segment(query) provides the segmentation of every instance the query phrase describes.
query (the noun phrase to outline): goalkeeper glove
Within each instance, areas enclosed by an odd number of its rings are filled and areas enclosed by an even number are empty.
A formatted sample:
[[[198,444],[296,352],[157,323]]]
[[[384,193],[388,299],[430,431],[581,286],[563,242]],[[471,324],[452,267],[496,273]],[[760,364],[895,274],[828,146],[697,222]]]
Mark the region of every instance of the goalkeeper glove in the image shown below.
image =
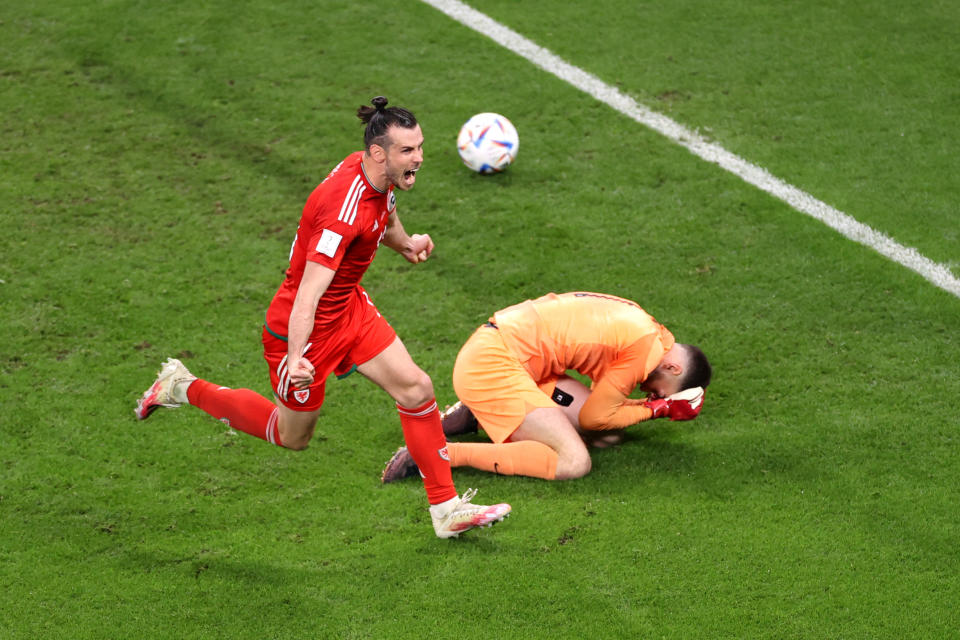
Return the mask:
[[[668,417],[673,421],[694,419],[699,414],[703,404],[704,390],[700,387],[693,387],[671,395],[666,398],[648,398],[642,404],[653,411],[652,418]]]

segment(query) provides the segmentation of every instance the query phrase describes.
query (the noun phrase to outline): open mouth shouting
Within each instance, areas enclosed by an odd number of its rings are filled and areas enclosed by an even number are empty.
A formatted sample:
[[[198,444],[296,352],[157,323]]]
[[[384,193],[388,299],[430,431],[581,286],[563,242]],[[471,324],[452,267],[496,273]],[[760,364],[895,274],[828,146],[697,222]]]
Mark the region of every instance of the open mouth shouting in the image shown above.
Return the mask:
[[[396,185],[403,189],[410,189],[414,184],[416,180],[416,175],[420,167],[416,167],[402,172],[401,177],[401,183]]]

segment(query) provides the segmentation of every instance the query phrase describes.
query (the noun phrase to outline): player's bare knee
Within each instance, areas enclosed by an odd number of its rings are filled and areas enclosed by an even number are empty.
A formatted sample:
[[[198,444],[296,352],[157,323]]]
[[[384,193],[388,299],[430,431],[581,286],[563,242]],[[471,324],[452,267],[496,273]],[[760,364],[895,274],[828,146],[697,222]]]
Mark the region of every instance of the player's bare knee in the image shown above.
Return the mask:
[[[306,449],[314,433],[316,416],[312,415],[286,414],[281,413],[280,419],[277,428],[280,444],[285,448],[298,451]]]
[[[578,458],[575,462],[572,471],[573,475],[570,477],[577,478],[585,476],[592,470],[592,461],[590,456],[587,454]]]
[[[282,441],[283,447],[291,450],[298,451],[305,450],[308,446],[310,441],[310,437],[302,437],[298,438],[291,438],[289,442],[285,440]]]
[[[434,398],[434,390],[431,378],[424,371],[419,371],[417,375],[398,393],[395,399],[401,406],[410,407],[417,407]]]
[[[306,433],[301,430],[286,433],[282,430],[279,430],[279,436],[283,447],[291,450],[300,451],[307,448],[312,437],[312,431]]]
[[[592,468],[592,461],[588,453],[585,452],[574,455],[563,460],[562,464],[558,464],[556,476],[556,480],[564,480],[580,478],[588,474]]]

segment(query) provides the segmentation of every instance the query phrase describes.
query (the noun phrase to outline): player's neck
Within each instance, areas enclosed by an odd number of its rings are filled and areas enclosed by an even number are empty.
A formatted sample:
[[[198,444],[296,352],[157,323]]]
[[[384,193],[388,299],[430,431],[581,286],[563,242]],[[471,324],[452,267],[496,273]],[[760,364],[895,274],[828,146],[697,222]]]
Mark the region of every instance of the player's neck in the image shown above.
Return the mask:
[[[384,165],[375,161],[368,153],[364,152],[361,162],[361,168],[365,177],[372,187],[378,191],[383,192],[387,190],[388,182]]]

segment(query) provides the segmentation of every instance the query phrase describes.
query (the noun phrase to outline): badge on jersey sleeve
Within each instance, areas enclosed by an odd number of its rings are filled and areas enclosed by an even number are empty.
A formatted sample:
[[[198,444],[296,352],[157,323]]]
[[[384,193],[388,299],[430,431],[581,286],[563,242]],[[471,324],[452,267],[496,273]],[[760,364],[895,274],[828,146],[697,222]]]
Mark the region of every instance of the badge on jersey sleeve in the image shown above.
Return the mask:
[[[391,213],[395,210],[396,206],[396,198],[395,193],[391,187],[388,200],[387,213]]]
[[[327,229],[325,229],[322,233],[321,237],[318,242],[315,251],[331,258],[335,256],[337,250],[342,239],[341,235]]]

